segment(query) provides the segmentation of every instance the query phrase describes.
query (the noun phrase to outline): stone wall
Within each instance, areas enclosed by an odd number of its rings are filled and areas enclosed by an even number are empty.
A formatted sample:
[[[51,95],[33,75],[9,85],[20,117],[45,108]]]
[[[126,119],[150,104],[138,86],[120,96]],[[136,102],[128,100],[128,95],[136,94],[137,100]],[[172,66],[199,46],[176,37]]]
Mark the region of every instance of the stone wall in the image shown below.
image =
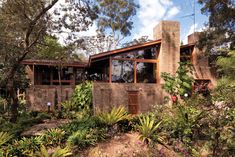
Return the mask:
[[[159,74],[161,74],[163,72],[172,73],[170,74],[175,74],[176,71],[178,67],[178,63],[180,60],[180,26],[179,22],[173,21],[161,21],[153,30],[153,35],[155,40],[161,39],[161,43],[160,52],[158,57],[159,61]],[[160,82],[161,84],[164,82],[163,79],[160,78]]]
[[[93,101],[94,109],[96,113],[102,111],[109,111],[114,107],[121,106],[125,106],[128,111],[128,93],[132,91],[137,91],[138,93],[138,103],[139,113],[146,112],[150,111],[153,106],[161,104],[163,102],[164,96],[165,94],[160,85],[156,84],[148,84],[140,83],[136,84],[132,83],[101,83],[95,82],[93,85]]]
[[[194,67],[195,72],[194,77],[196,79],[207,79],[211,80],[211,81],[214,86],[216,85],[216,81],[215,76],[213,76],[210,70],[209,64],[209,60],[207,55],[201,50],[195,46],[194,47],[192,54],[192,63]],[[188,42],[189,44],[194,43],[196,44],[198,42],[200,33],[198,32],[196,32],[188,36]]]
[[[39,111],[47,111],[47,103],[50,102],[52,103],[51,109],[54,110],[54,107],[56,98],[56,94],[57,96],[58,103],[67,99],[70,98],[73,92],[75,87],[71,86],[62,86],[62,91],[60,86],[44,85],[34,85],[30,86],[26,91],[26,97],[27,105],[28,110]],[[62,94],[62,98],[61,96]]]

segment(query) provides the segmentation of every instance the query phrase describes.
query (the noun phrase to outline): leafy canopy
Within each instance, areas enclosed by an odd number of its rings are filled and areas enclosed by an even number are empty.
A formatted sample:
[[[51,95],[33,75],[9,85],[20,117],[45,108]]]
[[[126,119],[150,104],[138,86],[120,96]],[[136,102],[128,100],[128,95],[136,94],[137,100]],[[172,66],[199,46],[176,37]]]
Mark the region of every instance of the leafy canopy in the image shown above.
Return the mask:
[[[209,52],[216,46],[222,46],[220,45],[226,46],[226,44],[229,49],[234,49],[235,43],[235,5],[234,0],[200,0],[198,1],[202,6],[201,12],[206,15],[209,16],[209,20],[207,24],[207,27],[200,36],[200,40],[199,47],[201,48],[205,47]]]

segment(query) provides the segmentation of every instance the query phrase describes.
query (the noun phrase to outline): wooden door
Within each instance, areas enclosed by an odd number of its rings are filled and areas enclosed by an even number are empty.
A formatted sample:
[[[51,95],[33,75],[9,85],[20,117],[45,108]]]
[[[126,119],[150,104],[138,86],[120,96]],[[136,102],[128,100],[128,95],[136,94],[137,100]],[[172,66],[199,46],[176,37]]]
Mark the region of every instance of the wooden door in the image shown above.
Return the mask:
[[[128,94],[128,105],[129,113],[132,114],[137,114],[139,110],[138,98],[139,92],[137,91],[129,91]]]

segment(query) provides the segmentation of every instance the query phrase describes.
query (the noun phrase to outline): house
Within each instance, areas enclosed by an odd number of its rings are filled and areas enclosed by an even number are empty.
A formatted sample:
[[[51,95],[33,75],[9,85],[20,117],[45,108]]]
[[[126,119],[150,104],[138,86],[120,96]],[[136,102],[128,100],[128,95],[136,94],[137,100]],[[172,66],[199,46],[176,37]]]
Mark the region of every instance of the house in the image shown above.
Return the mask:
[[[87,76],[92,77],[94,81],[93,90],[93,103],[95,111],[104,111],[109,110],[115,106],[124,105],[129,111],[129,112],[134,114],[151,110],[152,106],[163,102],[166,95],[162,88],[163,80],[160,76],[161,72],[175,73],[178,67],[178,62],[183,61],[191,61],[194,68],[194,78],[200,82],[210,82],[215,83],[214,78],[210,71],[208,64],[208,59],[195,45],[198,38],[198,33],[194,33],[188,37],[188,44],[180,46],[180,26],[179,22],[173,21],[162,21],[153,29],[154,35],[154,40],[150,42],[101,53],[90,56],[88,63],[74,62],[64,62],[62,66],[61,83],[59,86],[58,69],[62,65],[57,61],[29,60],[24,61],[21,63],[26,65],[28,75],[31,81],[31,84],[27,91],[27,99],[30,105],[30,109],[37,110],[43,110],[47,109],[46,105],[49,101],[53,107],[56,101],[64,101],[70,97],[75,85],[89,78]]]

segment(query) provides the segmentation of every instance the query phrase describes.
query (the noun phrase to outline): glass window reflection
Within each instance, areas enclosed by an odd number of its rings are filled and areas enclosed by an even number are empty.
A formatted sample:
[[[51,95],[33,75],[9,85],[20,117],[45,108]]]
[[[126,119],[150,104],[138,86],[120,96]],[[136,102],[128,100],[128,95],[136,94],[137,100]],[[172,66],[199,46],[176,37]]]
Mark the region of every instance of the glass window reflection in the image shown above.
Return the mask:
[[[112,63],[112,82],[127,83],[133,83],[134,81],[134,65],[133,61],[127,61],[113,60]]]
[[[136,67],[137,77],[137,83],[156,83],[156,63],[152,63],[138,62]]]

